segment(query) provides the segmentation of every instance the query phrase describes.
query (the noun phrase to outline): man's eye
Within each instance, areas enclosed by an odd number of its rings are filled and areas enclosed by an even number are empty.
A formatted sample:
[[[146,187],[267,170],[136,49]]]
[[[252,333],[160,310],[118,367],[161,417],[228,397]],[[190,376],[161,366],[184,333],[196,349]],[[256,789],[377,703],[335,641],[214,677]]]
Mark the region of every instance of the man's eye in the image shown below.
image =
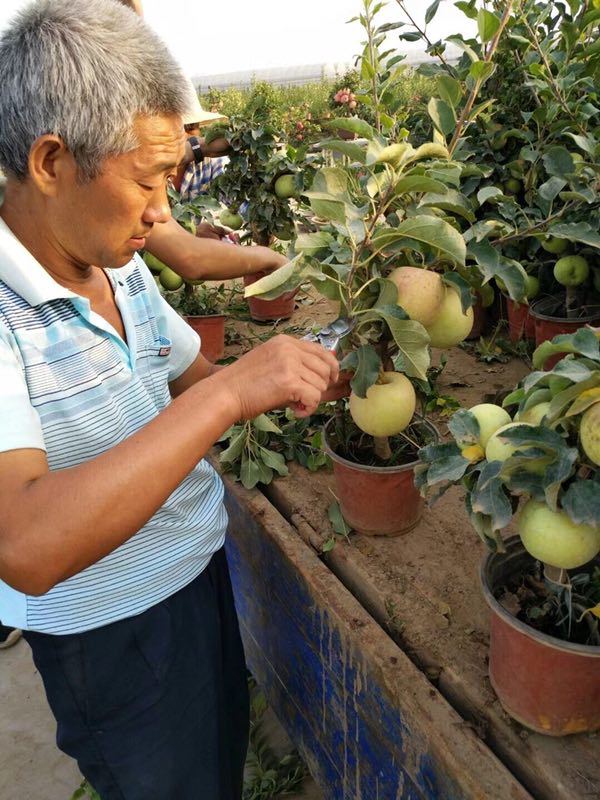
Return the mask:
[[[138,181],[138,185],[142,188],[148,191],[155,191],[160,187],[154,187],[150,185],[139,182]]]

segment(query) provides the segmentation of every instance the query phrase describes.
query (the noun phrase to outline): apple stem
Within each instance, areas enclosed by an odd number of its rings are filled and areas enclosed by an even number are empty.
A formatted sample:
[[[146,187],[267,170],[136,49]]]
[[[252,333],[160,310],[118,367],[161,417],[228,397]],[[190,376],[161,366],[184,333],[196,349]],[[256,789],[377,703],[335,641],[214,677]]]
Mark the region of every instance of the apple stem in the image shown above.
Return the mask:
[[[376,455],[380,460],[384,462],[388,462],[392,457],[392,453],[388,437],[373,437],[374,441],[374,451]]]
[[[577,317],[579,312],[579,307],[576,287],[566,287],[566,314],[568,318]]]

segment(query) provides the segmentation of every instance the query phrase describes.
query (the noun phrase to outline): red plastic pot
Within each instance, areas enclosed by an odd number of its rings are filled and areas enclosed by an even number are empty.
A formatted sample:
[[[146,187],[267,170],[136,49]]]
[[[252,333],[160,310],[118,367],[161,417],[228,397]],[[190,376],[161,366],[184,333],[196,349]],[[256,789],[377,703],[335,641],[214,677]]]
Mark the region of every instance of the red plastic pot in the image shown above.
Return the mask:
[[[556,316],[555,311],[561,305],[561,298],[553,296],[548,296],[535,301],[530,308],[530,314],[535,323],[535,343],[537,347],[544,342],[551,339],[560,334],[573,334],[580,328],[586,325],[600,326],[600,306],[590,306],[582,308],[582,315],[576,318]],[[562,357],[561,353],[547,359],[544,365],[544,369],[551,369]]]
[[[333,462],[333,471],[336,489],[335,493],[345,520],[356,532],[368,535],[398,536],[407,532],[417,524],[423,513],[424,503],[414,483],[414,471],[417,461],[394,467],[367,466],[348,461],[335,453],[328,439],[328,435],[333,429],[335,422],[333,418],[325,424],[323,442],[324,449]],[[437,443],[439,437],[435,427],[424,419],[422,423]]]
[[[508,297],[505,297],[510,342],[514,344],[524,339],[533,341],[535,338],[535,320],[530,314],[530,308],[528,304],[518,303],[512,300]]]
[[[495,599],[512,576],[522,576],[531,565],[533,559],[524,549],[519,537],[515,536],[506,541],[506,553],[490,553],[484,560],[480,574],[484,597],[492,612],[490,636],[489,672],[491,683],[504,710],[518,722],[539,733],[555,736],[600,730],[600,647],[574,644],[540,633],[514,617]]]
[[[249,307],[251,318],[256,321],[274,321],[280,319],[287,319],[291,317],[295,308],[295,298],[297,290],[286,293],[272,300],[267,300],[257,297],[250,297],[246,299]],[[244,276],[243,280],[245,286],[250,285],[267,273],[261,272],[250,275]]]
[[[478,293],[473,307],[474,321],[470,332],[465,339],[469,341],[472,340],[479,339],[487,321],[487,309],[482,304],[481,298]]]
[[[225,315],[218,314],[216,315],[194,316],[187,316],[186,319],[188,323],[199,335],[201,339],[201,352],[208,361],[214,362],[223,357],[224,353],[225,323]]]

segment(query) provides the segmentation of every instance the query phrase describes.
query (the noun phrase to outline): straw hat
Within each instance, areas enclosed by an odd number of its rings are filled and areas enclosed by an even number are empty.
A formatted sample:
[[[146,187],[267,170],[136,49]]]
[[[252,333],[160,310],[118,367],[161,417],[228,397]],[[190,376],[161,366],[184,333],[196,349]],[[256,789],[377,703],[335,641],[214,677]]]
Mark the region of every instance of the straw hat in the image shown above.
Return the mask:
[[[217,121],[223,121],[228,120],[226,116],[222,114],[204,110],[199,102],[196,90],[191,81],[189,81],[190,94],[188,109],[183,118],[183,124],[186,125],[197,123],[201,126],[207,125]]]

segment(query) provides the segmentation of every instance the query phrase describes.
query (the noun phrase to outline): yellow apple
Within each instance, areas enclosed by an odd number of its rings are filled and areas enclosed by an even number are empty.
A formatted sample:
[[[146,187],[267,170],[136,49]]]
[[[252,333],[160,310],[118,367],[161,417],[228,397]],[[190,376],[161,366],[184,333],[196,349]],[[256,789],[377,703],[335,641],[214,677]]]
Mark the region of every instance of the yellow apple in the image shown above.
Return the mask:
[[[349,409],[353,420],[360,429],[374,437],[386,437],[398,434],[408,426],[414,414],[416,403],[416,398],[413,386],[409,379],[401,373],[393,372],[383,372],[379,382],[369,387],[365,398],[358,397],[353,391],[350,396]]]
[[[440,274],[421,268],[410,266],[403,266],[395,269],[389,274],[388,279],[394,283],[398,290],[398,304],[404,309],[411,319],[415,320],[426,326],[431,324],[440,312],[445,292],[445,288]]]
[[[468,309],[466,314],[463,313],[460,298],[457,292],[450,288],[446,288],[440,311],[438,315],[430,325],[425,326],[430,337],[430,346],[444,349],[456,345],[465,339],[472,329],[474,317],[472,306]]]
[[[504,425],[495,431],[488,440],[486,447],[485,453],[487,461],[504,461],[516,453],[519,447],[508,442],[502,441],[500,437],[508,430],[516,427],[522,425],[533,427],[530,423],[521,421],[513,422]]]
[[[582,448],[592,463],[600,466],[600,403],[596,403],[586,410],[582,416],[580,426],[580,437]]]
[[[573,569],[579,567],[593,559],[600,551],[600,529],[583,523],[575,524],[564,511],[552,511],[545,503],[531,499],[525,504],[518,517],[517,526],[525,549],[535,558],[546,564],[562,569]]]
[[[511,422],[511,418],[507,411],[500,406],[490,403],[482,403],[468,409],[476,418],[478,422],[480,431],[479,440],[481,447],[485,448],[491,436],[502,427],[507,425]]]
[[[550,401],[543,401],[532,406],[518,415],[518,421],[516,416],[515,421],[523,422],[535,425],[539,425],[547,413],[550,406]]]

